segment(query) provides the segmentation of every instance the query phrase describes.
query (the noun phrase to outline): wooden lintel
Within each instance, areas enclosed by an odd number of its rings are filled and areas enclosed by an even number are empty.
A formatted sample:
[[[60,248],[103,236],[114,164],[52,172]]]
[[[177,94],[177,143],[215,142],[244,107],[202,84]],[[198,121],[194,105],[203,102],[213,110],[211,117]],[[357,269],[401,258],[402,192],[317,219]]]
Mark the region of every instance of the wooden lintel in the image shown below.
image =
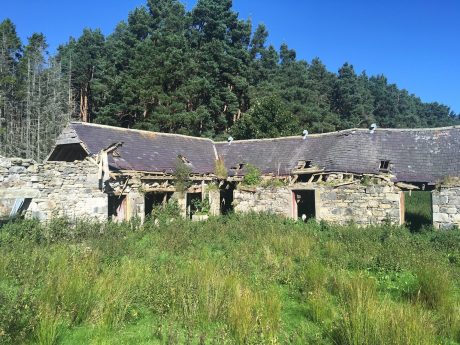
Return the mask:
[[[293,169],[293,174],[306,174],[319,173],[324,171],[324,168],[313,167],[311,168],[305,168],[297,169]]]
[[[414,185],[402,182],[397,182],[399,183],[394,184],[398,187],[402,189],[411,190],[416,190],[420,189],[419,187]]]
[[[333,184],[333,188],[335,188],[339,187],[353,184],[356,184],[360,181],[349,181],[341,183],[334,185]]]
[[[174,192],[177,190],[173,187],[165,188],[158,187],[160,188],[146,188],[143,190],[147,193],[164,192]]]

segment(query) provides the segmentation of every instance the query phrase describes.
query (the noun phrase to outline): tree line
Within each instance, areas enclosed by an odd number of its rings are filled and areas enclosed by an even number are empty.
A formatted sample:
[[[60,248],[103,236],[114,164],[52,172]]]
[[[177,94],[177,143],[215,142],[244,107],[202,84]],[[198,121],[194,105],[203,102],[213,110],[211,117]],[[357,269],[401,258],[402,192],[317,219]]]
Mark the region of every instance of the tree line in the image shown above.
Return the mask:
[[[254,28],[250,20],[242,20],[232,8],[232,0],[199,0],[189,12],[179,0],[147,0],[146,5],[135,9],[106,38],[99,29],[85,29],[79,38],[71,38],[51,57],[47,52],[46,38],[41,34],[33,34],[24,47],[17,36],[14,24],[7,19],[0,24],[1,49],[0,54],[0,153],[43,158],[59,131],[71,119],[126,127],[223,139],[229,135],[239,139],[299,134],[305,129],[314,134],[354,127],[365,127],[375,122],[381,127],[430,127],[458,124],[458,116],[447,106],[437,103],[424,103],[416,96],[388,81],[384,75],[368,76],[364,71],[358,75],[350,63],[344,63],[337,73],[330,72],[318,57],[309,62],[297,58],[296,51],[283,44],[278,49],[267,43],[268,30],[262,23]]]

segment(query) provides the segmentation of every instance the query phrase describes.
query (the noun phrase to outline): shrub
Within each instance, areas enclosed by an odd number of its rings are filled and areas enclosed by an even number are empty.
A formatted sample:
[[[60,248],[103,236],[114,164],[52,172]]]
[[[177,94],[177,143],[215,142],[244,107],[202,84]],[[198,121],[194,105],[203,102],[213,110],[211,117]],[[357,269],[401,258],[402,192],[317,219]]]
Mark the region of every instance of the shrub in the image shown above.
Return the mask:
[[[190,179],[190,175],[192,171],[190,167],[179,158],[177,158],[175,164],[175,168],[173,174],[175,178],[175,185],[176,191],[180,192],[178,193],[183,193],[190,187],[191,183]]]
[[[256,167],[248,163],[245,167],[245,174],[243,180],[243,184],[249,186],[254,186],[259,185],[262,179],[260,170]]]
[[[205,215],[209,214],[210,208],[210,204],[209,197],[207,197],[201,200],[197,199],[192,200],[192,204],[195,209],[197,210],[196,213],[197,214]]]
[[[181,215],[181,213],[177,199],[172,199],[163,205],[158,205],[154,206],[152,210],[151,217],[156,220],[162,224],[169,222],[173,219],[178,219]]]

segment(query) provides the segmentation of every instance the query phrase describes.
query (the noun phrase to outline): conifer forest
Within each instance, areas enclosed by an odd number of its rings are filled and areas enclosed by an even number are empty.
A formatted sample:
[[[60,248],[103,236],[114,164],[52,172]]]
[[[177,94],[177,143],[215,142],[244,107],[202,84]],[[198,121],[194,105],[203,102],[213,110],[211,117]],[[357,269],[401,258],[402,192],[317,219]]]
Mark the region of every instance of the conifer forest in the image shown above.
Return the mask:
[[[190,11],[179,0],[147,0],[145,6],[136,8],[106,36],[97,28],[87,28],[80,35],[61,44],[55,53],[49,53],[46,37],[41,33],[33,33],[26,42],[21,42],[14,23],[9,18],[0,23],[0,155],[25,157],[40,160],[44,159],[57,136],[69,121],[76,120],[125,127],[222,139],[230,135],[237,139],[272,137],[301,134],[305,128],[311,133],[320,133],[355,127],[366,127],[375,122],[380,127],[436,127],[458,124],[458,116],[447,106],[436,102],[426,103],[408,90],[398,88],[383,75],[369,75],[355,71],[353,61],[345,62],[338,71],[329,71],[319,57],[309,61],[298,59],[295,51],[286,44],[276,47],[269,44],[269,27],[240,18],[232,6],[232,0],[199,0]]]

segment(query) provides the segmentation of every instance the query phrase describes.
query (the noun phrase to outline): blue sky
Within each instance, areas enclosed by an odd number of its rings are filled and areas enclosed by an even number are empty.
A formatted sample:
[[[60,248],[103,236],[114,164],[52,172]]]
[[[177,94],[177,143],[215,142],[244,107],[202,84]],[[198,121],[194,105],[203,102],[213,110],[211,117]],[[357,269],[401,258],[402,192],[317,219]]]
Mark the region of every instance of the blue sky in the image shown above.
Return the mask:
[[[284,42],[296,50],[298,57],[309,61],[317,56],[335,73],[344,62],[351,62],[359,73],[364,69],[369,75],[384,74],[393,83],[414,93],[426,101],[436,101],[446,104],[460,114],[460,0],[388,0],[384,1],[360,0],[353,1],[339,0],[304,1],[296,0],[234,0],[234,8],[242,18],[251,18],[254,24],[265,23],[270,34],[269,41],[277,47]],[[105,34],[109,34],[120,20],[126,19],[128,12],[137,6],[143,5],[145,0],[81,0],[77,1],[59,0],[0,0],[0,20],[9,17],[16,24],[18,32],[24,41],[34,32],[43,32],[48,40],[51,52],[70,36],[78,37],[84,27],[101,28]],[[186,0],[187,7],[191,8],[196,1]]]

